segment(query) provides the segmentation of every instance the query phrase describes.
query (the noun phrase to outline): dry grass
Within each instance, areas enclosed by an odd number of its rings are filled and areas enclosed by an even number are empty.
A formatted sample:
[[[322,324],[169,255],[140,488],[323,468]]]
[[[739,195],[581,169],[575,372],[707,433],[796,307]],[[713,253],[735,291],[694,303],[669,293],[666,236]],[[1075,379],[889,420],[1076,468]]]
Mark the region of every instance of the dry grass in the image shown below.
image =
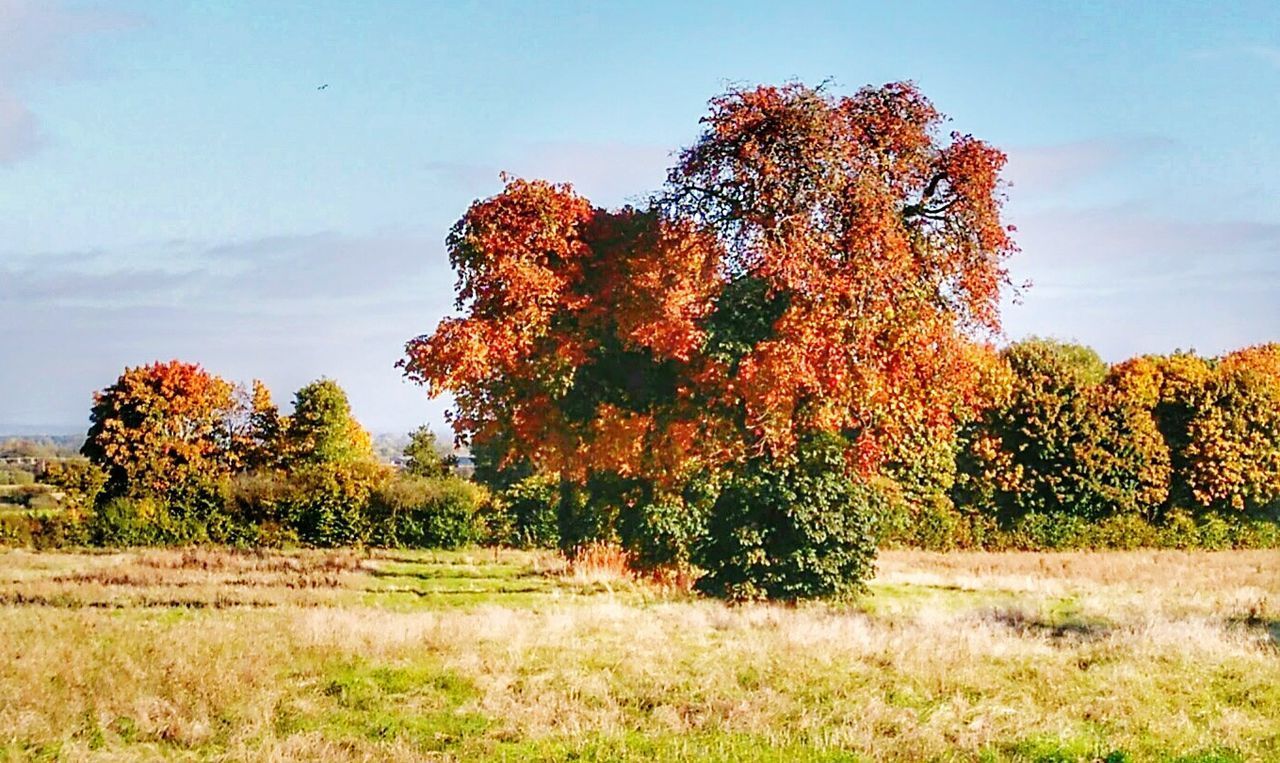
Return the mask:
[[[0,678],[0,756],[87,759],[191,758],[236,760],[513,759],[808,759],[812,758],[1093,760],[1121,750],[1131,759],[1280,760],[1280,555],[1274,552],[1034,554],[884,554],[870,597],[852,606],[731,606],[645,589],[645,583],[577,572],[547,555],[512,552],[460,554],[245,554],[217,551],[156,551],[111,555],[0,554]],[[53,598],[18,600],[45,585]],[[160,606],[168,598],[186,596],[191,605]]]

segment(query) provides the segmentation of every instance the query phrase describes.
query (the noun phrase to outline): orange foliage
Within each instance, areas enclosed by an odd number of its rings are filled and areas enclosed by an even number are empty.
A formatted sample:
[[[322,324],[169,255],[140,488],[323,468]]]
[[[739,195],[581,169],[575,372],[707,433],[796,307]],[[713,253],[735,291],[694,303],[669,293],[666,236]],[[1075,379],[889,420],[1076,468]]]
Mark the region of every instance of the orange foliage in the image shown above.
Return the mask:
[[[146,493],[163,495],[194,478],[210,478],[228,473],[235,464],[231,444],[240,413],[231,384],[196,365],[174,360],[126,369],[113,385],[95,395],[90,428],[82,452],[95,463],[105,468],[109,474],[108,491],[118,493]]]
[[[1005,155],[971,137],[955,135],[944,146],[935,135],[941,116],[910,83],[896,83],[836,99],[800,84],[735,91],[713,100],[707,130],[671,173],[670,209],[706,224],[727,246],[726,272],[763,281],[770,298],[786,302],[770,336],[746,351],[733,382],[723,391],[731,407],[743,406],[750,439],[775,451],[789,449],[799,433],[816,429],[853,435],[855,464],[865,473],[912,430],[947,430],[958,407],[971,400],[980,371],[970,337],[998,328],[998,296],[1007,279],[1002,261],[1016,249],[1000,217],[999,174]]]
[[[941,116],[910,83],[895,83],[838,99],[799,85],[735,91],[713,100],[702,138],[683,153],[655,210],[597,210],[566,185],[510,179],[502,193],[473,204],[448,238],[462,316],[444,320],[433,334],[410,340],[403,365],[409,378],[455,396],[454,426],[460,437],[478,442],[501,438],[540,468],[579,480],[593,469],[666,481],[695,466],[720,463],[764,450],[786,452],[806,430],[846,434],[852,466],[872,472],[912,433],[949,434],[954,419],[977,404],[978,383],[990,358],[973,340],[998,328],[998,297],[1006,278],[1002,261],[1016,249],[1000,217],[999,174],[1005,155],[970,136],[937,137]],[[735,303],[729,288],[758,302]]]

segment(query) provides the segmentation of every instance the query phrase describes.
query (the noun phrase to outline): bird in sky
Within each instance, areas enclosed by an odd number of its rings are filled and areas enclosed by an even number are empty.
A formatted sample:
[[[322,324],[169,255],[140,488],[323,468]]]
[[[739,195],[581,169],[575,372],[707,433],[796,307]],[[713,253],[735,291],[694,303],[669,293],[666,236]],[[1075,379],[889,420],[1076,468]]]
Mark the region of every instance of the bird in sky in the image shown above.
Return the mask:
[[[316,89],[322,91],[328,88],[330,86],[326,83],[321,85]]]

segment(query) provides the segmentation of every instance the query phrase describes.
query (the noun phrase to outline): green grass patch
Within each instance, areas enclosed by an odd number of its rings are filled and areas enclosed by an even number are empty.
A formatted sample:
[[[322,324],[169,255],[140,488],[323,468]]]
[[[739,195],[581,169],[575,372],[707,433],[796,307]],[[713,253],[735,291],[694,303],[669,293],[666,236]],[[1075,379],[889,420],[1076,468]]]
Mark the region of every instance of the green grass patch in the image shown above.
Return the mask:
[[[317,679],[302,682],[313,687],[313,691],[277,708],[276,732],[282,735],[316,730],[336,742],[358,739],[375,742],[403,742],[423,752],[441,752],[453,749],[467,740],[482,736],[490,726],[490,720],[470,707],[477,695],[473,683],[460,675],[431,664],[380,665],[358,660],[325,667]]]

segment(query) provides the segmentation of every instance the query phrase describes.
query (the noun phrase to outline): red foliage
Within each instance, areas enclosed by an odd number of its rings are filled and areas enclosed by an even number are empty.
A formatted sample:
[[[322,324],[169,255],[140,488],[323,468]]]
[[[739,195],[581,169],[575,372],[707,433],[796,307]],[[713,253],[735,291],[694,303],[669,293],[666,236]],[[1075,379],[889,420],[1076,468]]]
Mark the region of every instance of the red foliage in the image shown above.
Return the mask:
[[[944,144],[935,133],[942,117],[911,83],[895,83],[839,99],[800,85],[734,91],[713,100],[700,141],[682,154],[656,210],[600,211],[565,185],[512,179],[500,195],[474,203],[450,235],[449,246],[458,281],[460,317],[443,320],[435,333],[409,341],[404,367],[409,378],[456,397],[455,430],[480,442],[500,435],[539,467],[577,478],[594,469],[661,479],[700,463],[720,463],[763,449],[785,453],[805,430],[846,434],[853,466],[869,473],[910,433],[948,431],[956,414],[973,405],[986,358],[973,340],[998,329],[998,297],[1006,278],[1003,262],[1016,249],[1000,217],[999,174],[1005,155],[970,136],[954,135]],[[764,306],[733,303],[728,288],[748,281],[762,285]],[[765,325],[757,336],[734,326]]]

